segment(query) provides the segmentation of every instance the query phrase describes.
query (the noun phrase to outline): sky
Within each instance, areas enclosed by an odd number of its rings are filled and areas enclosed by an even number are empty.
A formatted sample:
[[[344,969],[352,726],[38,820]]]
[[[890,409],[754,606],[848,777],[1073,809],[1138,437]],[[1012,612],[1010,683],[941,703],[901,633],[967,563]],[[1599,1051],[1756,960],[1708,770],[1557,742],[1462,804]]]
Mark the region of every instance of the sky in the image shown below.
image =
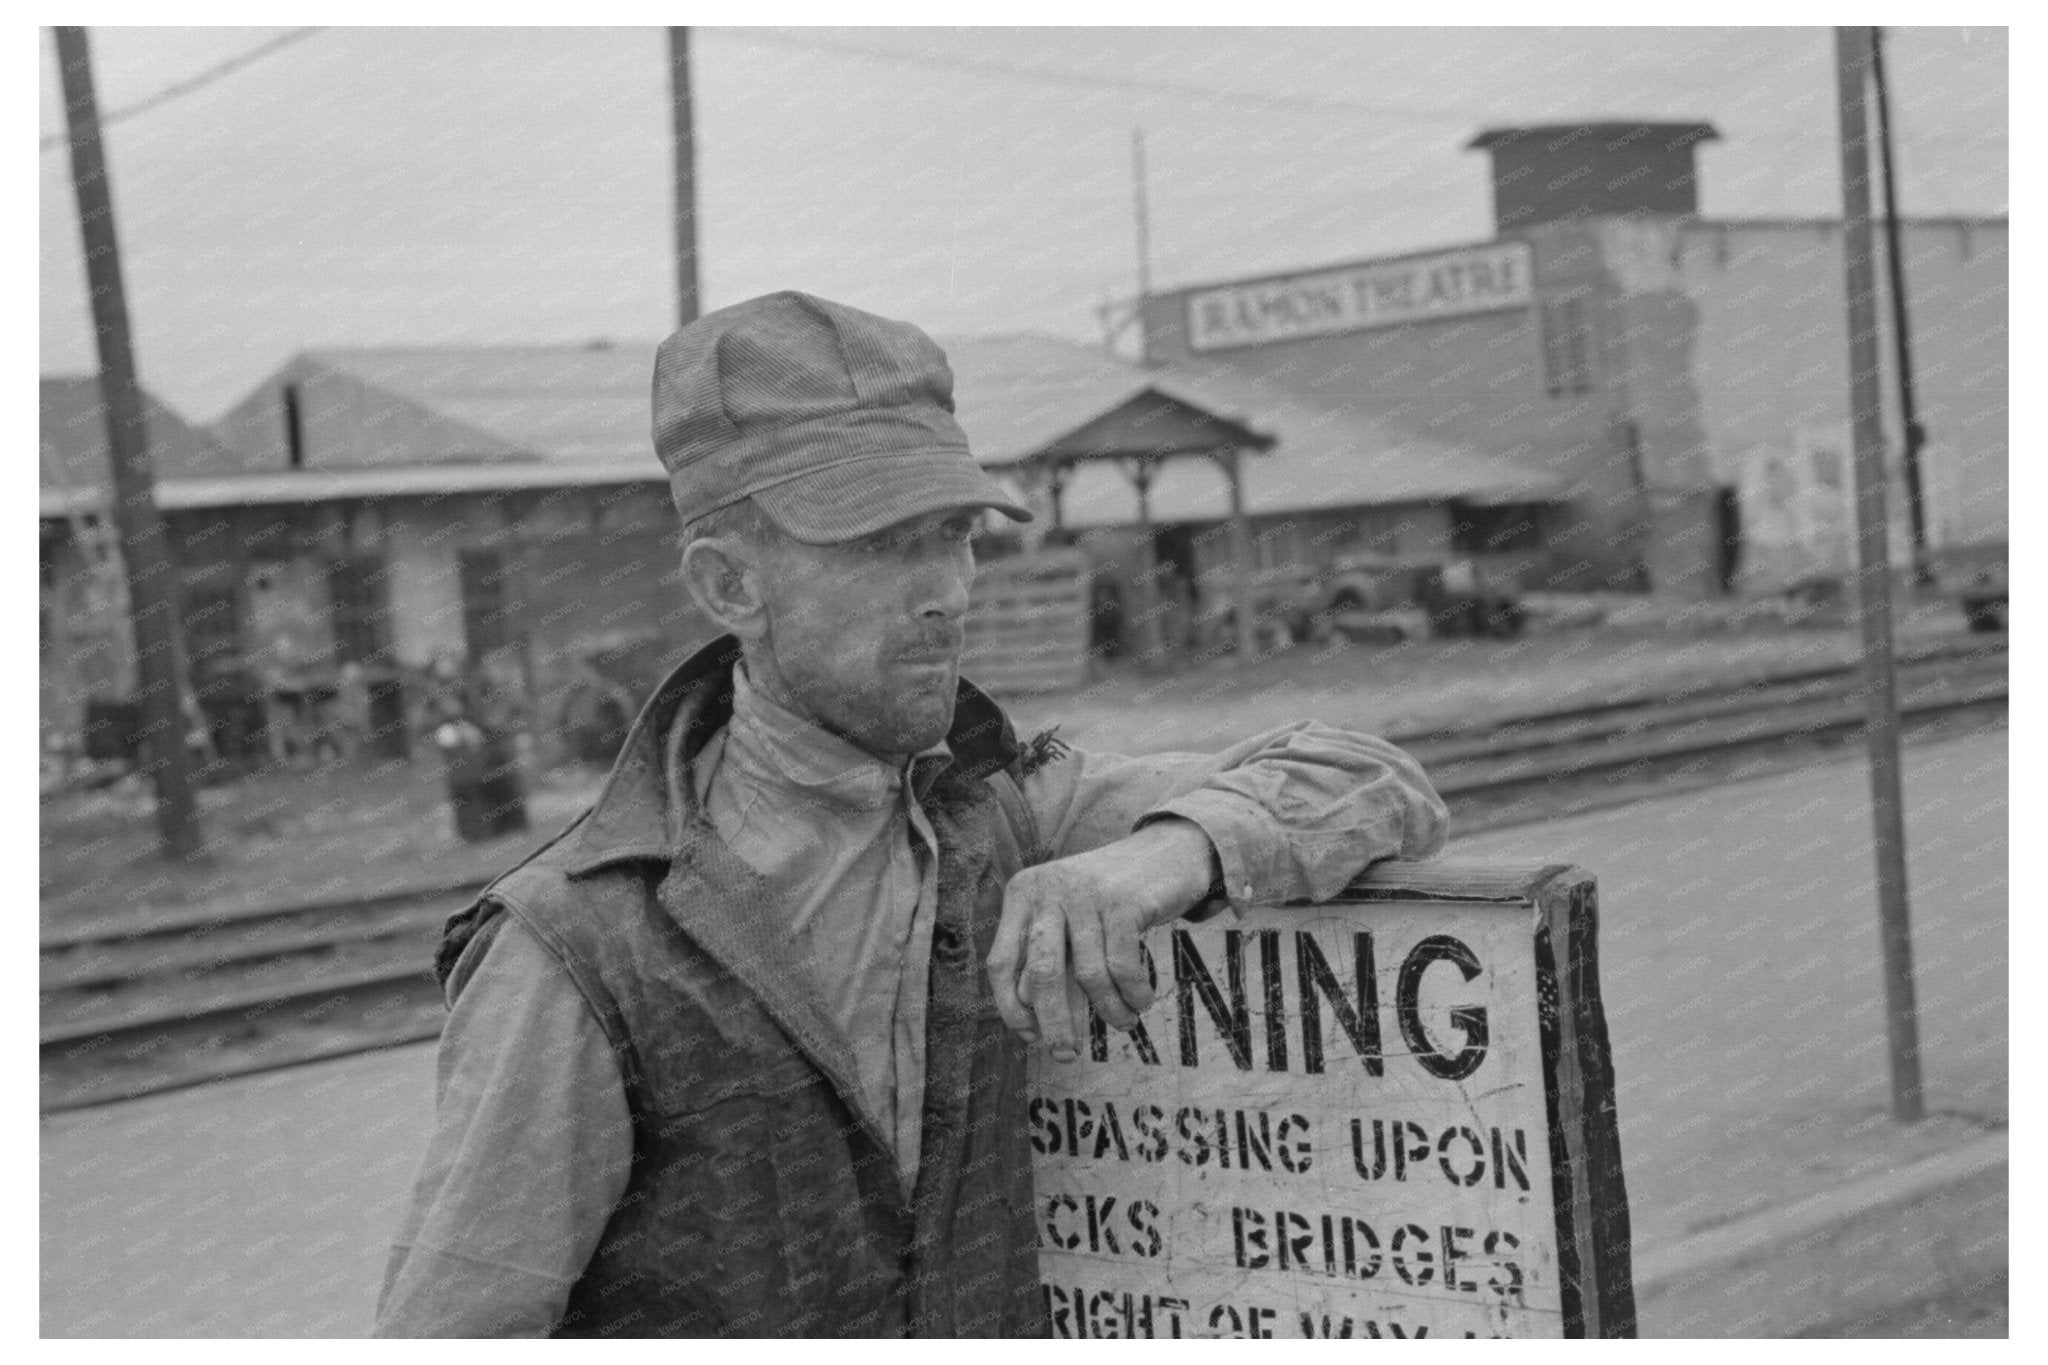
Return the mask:
[[[1031,330],[1099,340],[1101,305],[1136,292],[1132,130],[1144,133],[1153,286],[1161,288],[1482,240],[1491,234],[1487,159],[1462,147],[1483,127],[1581,119],[1702,119],[1723,135],[1700,153],[1702,211],[1709,217],[1838,215],[1832,40],[1827,29],[717,28],[692,29],[702,287],[707,308],[781,288],[802,288],[953,335]],[[299,351],[320,346],[550,343],[659,338],[675,325],[667,40],[660,29],[319,29],[181,94],[179,85],[292,30],[95,28],[90,33],[139,368],[145,385],[191,419],[209,422]],[[1903,211],[1912,214],[2004,214],[2008,203],[2008,47],[2004,29],[1887,29]],[[40,159],[40,362],[44,374],[95,368],[68,155],[60,139]],[[64,129],[53,43],[43,30],[41,125],[45,140]]]

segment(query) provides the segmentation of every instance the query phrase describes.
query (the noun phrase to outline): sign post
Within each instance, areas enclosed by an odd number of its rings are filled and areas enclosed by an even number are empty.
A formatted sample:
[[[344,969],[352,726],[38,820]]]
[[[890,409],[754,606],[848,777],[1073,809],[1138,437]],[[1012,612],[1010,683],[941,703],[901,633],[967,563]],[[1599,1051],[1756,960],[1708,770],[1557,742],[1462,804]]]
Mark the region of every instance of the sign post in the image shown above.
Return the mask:
[[[1041,1275],[1055,1337],[1633,1337],[1629,1223],[1597,970],[1595,882],[1579,869],[1392,863],[1376,868],[1330,905],[1253,908],[1147,939],[1160,1000],[1129,1036],[1093,1022],[1088,1053],[1071,1065],[1035,1057],[1031,1103]]]

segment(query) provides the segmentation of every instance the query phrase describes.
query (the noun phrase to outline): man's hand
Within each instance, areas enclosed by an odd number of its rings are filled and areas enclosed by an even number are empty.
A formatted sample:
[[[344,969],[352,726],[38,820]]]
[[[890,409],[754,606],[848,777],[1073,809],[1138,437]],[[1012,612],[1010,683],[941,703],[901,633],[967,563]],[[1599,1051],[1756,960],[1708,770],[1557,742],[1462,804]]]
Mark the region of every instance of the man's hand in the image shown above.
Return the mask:
[[[1056,1060],[1070,1061],[1079,1055],[1087,1024],[1087,1002],[1109,1024],[1128,1031],[1153,1001],[1153,992],[1138,944],[1148,928],[1177,919],[1206,896],[1216,875],[1217,859],[1208,837],[1190,820],[1164,818],[1111,845],[1019,871],[1007,885],[1002,917],[988,963],[995,1001],[1007,1025],[1028,1042],[1043,1037]]]

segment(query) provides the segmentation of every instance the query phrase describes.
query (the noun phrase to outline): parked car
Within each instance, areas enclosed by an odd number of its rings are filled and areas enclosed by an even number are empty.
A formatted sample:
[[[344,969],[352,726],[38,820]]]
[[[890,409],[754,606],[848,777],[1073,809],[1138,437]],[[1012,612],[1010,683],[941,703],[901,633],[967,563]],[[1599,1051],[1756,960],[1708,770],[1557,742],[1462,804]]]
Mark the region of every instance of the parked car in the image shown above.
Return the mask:
[[[2008,541],[2001,539],[1933,549],[1927,559],[1928,570],[1941,591],[1959,602],[1971,632],[1994,633],[2008,629]]]
[[[1496,581],[1481,561],[1462,557],[1357,554],[1338,557],[1322,565],[1280,566],[1256,572],[1252,582],[1257,626],[1262,642],[1322,643],[1335,636],[1350,642],[1395,642],[1433,637],[1474,635],[1510,638],[1520,633],[1527,619],[1514,586]],[[1204,581],[1226,605],[1211,616],[1213,634],[1235,632],[1235,612],[1229,577]]]

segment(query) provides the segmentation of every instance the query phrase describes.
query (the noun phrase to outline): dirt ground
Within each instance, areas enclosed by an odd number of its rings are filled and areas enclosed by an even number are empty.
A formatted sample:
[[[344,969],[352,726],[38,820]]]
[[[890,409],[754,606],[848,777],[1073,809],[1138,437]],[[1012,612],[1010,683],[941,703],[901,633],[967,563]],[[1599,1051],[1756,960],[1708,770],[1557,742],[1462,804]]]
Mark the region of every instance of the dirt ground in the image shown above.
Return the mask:
[[[1811,1337],[1870,1339],[2004,1339],[2010,1336],[2009,1277],[2001,1276],[1965,1290],[1950,1290],[1917,1303],[1831,1325],[1803,1335]]]
[[[1270,727],[1305,718],[1393,735],[1622,696],[1653,695],[1708,678],[1746,678],[1777,670],[1842,663],[1857,657],[1851,631],[1753,623],[1739,630],[1707,615],[1535,634],[1516,641],[1444,640],[1385,646],[1306,647],[1280,651],[1241,667],[1225,658],[1152,674],[1117,665],[1081,689],[1006,701],[1021,734],[1058,724],[1060,737],[1081,746],[1120,752],[1215,749]],[[464,844],[455,835],[439,761],[428,755],[409,762],[361,760],[273,771],[204,790],[201,805],[209,857],[197,864],[172,866],[156,856],[149,794],[137,784],[45,797],[40,812],[40,887],[43,928],[201,904],[220,909],[374,894],[425,879],[475,882],[501,870],[561,827],[594,795],[602,774],[573,765],[528,775],[532,831],[483,844]],[[1907,645],[1961,633],[1960,617],[1936,612],[1904,622],[1900,636]]]
[[[1152,677],[1124,667],[1071,692],[1010,699],[1006,706],[1022,733],[1058,723],[1061,737],[1083,747],[1129,752],[1216,749],[1267,728],[1306,718],[1394,737],[1613,699],[1661,695],[1706,681],[1744,680],[1779,671],[1846,664],[1860,657],[1860,639],[1848,628],[1814,629],[1761,623],[1735,630],[1718,617],[1539,633],[1514,641],[1451,638],[1387,646],[1302,647],[1275,653],[1245,668],[1227,662]],[[1965,636],[1959,612],[1934,610],[1901,621],[1898,638],[1901,649]]]
[[[1976,1139],[2007,1118],[2006,789],[2003,736],[1909,749],[1906,768],[1922,1042],[1933,1120],[1901,1129],[1888,1120],[1864,775],[1839,762],[1731,788],[1478,836],[1456,856],[1491,863],[1577,862],[1600,875],[1600,964],[1635,1248],[1667,1248],[1697,1229],[1811,1195]],[[365,1329],[432,1117],[435,1049],[422,1044],[45,1118],[41,1124],[42,1331],[49,1336],[353,1335]],[[1909,1293],[1910,1306],[1835,1325],[1820,1335],[1996,1335],[2004,1326],[2002,1286],[1962,1281],[1960,1268]],[[1764,1275],[1756,1294],[1804,1293]],[[1747,850],[1732,876],[1725,849]]]
[[[449,881],[480,880],[503,868],[561,826],[594,794],[596,775],[573,767],[540,773],[529,780],[530,831],[477,845],[458,840],[439,762],[431,756],[409,762],[360,759],[308,768],[280,768],[201,790],[200,803],[206,858],[190,864],[173,864],[156,855],[152,801],[146,788],[130,781],[97,790],[44,798],[41,805],[39,873],[42,929],[200,904],[226,912],[263,903],[299,904],[350,896],[371,896],[431,877]]]

